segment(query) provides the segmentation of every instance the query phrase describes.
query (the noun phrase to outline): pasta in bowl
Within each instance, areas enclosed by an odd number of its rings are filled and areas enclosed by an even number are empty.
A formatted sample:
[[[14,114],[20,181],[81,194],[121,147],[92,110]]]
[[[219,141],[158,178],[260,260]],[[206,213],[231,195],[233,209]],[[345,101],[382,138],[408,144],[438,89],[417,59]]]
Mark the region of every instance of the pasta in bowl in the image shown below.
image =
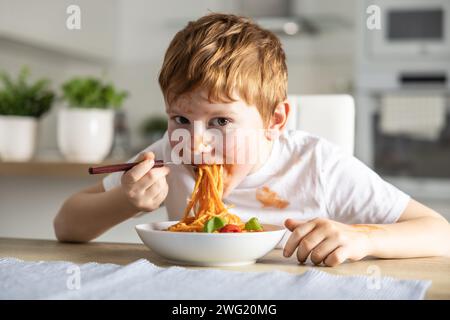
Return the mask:
[[[142,241],[153,251],[168,260],[177,264],[185,264],[205,266],[227,266],[249,264],[253,263],[274,248],[282,239],[286,229],[281,226],[260,224],[256,217],[252,218],[245,223],[237,216],[228,211],[231,206],[227,206],[222,202],[223,186],[222,176],[223,174],[223,165],[202,165],[198,167],[196,180],[194,188],[181,220],[137,225],[136,230]]]
[[[154,252],[171,263],[185,265],[208,266],[235,266],[255,263],[257,259],[261,258],[273,249],[281,240],[286,230],[281,226],[262,224],[264,231],[258,232],[226,233],[214,232],[210,233],[206,232],[170,232],[166,230],[178,221],[168,221],[166,222],[157,222],[146,224],[137,225],[136,230],[143,243]]]

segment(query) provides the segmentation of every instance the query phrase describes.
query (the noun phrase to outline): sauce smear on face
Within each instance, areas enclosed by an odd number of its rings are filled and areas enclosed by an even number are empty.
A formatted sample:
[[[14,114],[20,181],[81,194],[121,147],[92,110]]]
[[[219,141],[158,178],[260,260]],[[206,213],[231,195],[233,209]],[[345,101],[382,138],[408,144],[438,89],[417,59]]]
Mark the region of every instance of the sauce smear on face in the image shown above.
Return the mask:
[[[352,224],[351,227],[352,227],[357,231],[364,232],[368,232],[378,230],[382,230],[382,228],[378,226],[373,225],[361,224]]]

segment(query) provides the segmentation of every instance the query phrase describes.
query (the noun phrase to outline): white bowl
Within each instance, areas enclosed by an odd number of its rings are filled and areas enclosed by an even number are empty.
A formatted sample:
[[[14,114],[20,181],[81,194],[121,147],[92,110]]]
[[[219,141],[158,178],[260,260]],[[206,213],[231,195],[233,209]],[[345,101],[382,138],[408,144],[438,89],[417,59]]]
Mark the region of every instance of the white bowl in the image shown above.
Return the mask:
[[[271,251],[279,243],[286,231],[285,227],[266,224],[262,225],[265,231],[261,232],[237,233],[202,233],[180,232],[169,232],[164,230],[178,221],[169,221],[136,225],[136,230],[143,243],[154,252],[174,264],[204,266],[233,266],[251,264]]]

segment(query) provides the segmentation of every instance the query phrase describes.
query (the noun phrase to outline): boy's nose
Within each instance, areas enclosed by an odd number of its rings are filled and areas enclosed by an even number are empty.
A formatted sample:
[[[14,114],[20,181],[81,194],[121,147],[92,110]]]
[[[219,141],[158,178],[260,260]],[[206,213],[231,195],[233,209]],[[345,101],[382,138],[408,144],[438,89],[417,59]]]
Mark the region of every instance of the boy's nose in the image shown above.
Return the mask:
[[[207,153],[211,152],[212,151],[212,147],[209,140],[207,131],[205,125],[202,121],[194,121],[194,128],[192,146],[192,151],[194,154]]]
[[[194,140],[192,144],[192,150],[194,154],[207,153],[211,152],[212,150],[212,146],[204,139],[203,135],[196,135],[193,140]]]

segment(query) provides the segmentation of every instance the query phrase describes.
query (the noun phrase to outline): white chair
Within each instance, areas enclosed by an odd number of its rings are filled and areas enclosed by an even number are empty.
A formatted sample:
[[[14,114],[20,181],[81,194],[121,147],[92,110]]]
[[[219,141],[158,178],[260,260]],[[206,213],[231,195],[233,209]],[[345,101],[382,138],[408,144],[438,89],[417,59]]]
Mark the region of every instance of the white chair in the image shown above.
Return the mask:
[[[349,95],[289,95],[288,98],[291,104],[291,109],[286,128],[292,130],[302,130],[324,138],[340,146],[346,152],[353,155],[354,150],[355,130],[355,105],[353,97]]]

